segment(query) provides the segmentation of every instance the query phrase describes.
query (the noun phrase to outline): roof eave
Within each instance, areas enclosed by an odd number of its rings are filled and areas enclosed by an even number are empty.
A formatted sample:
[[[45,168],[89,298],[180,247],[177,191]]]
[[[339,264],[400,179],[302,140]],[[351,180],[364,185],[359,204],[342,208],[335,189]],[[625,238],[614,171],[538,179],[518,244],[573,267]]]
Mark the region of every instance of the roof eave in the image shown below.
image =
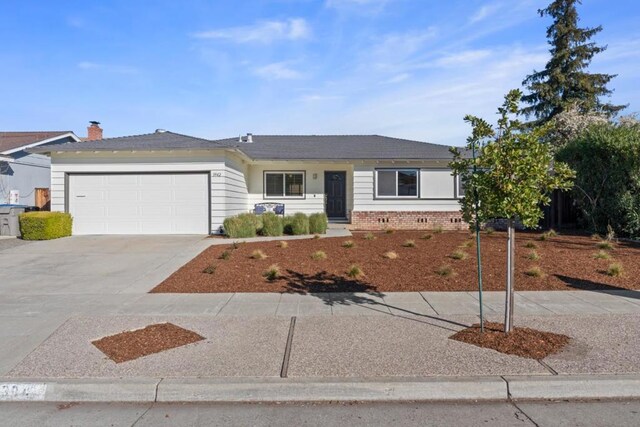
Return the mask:
[[[70,137],[76,142],[80,142],[80,138],[76,136],[73,132],[67,132],[53,137],[25,145],[1,152],[0,154],[10,154],[21,151],[26,151],[30,153],[37,154],[43,154],[49,151],[44,150],[41,152],[38,150],[28,150],[31,148],[37,147],[57,140],[65,138]]]

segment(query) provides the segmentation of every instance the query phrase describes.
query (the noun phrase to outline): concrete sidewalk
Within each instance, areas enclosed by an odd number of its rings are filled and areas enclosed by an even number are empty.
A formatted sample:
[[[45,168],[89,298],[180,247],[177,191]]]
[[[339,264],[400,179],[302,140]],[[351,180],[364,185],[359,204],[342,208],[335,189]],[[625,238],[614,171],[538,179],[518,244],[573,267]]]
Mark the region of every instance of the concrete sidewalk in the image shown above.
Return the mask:
[[[177,398],[167,387],[184,390],[211,390],[213,400],[223,397],[275,399],[312,393],[319,400],[332,397],[375,399],[408,397],[425,398],[427,390],[451,390],[447,397],[460,397],[460,391],[445,384],[455,383],[464,389],[478,386],[478,395],[492,395],[481,387],[501,385],[493,391],[506,397],[506,386],[513,395],[521,383],[524,391],[538,390],[539,396],[553,396],[557,390],[583,390],[583,398],[595,390],[603,397],[630,396],[629,387],[638,390],[636,374],[640,373],[640,329],[640,291],[599,291],[516,292],[516,324],[567,334],[575,339],[566,351],[539,362],[510,356],[449,340],[448,336],[478,320],[478,300],[475,292],[453,292],[285,294],[147,294],[153,287],[216,240],[196,236],[144,237],[89,236],[26,244],[0,251],[0,269],[6,272],[0,284],[0,384],[0,396],[38,395],[45,399],[107,399],[108,395],[92,394],[98,388],[126,399],[128,389],[142,390],[150,400]],[[165,320],[199,332],[207,340],[117,365],[106,359],[89,341],[107,335]],[[484,301],[487,318],[501,321],[504,293],[486,291]]]

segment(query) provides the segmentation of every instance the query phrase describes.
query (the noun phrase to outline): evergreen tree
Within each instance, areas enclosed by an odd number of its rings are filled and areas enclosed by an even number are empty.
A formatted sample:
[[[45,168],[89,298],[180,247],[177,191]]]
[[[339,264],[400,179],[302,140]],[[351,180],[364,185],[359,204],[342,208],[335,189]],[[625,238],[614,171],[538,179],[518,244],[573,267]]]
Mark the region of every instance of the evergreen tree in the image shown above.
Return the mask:
[[[593,28],[578,28],[579,17],[576,6],[581,0],[555,0],[546,8],[538,11],[541,16],[550,16],[554,21],[547,29],[547,38],[551,47],[551,57],[543,71],[535,71],[522,82],[530,92],[522,97],[522,101],[529,105],[520,111],[528,118],[535,117],[533,124],[542,124],[569,108],[575,108],[582,113],[595,112],[604,113],[610,118],[626,106],[603,103],[600,98],[604,96],[609,96],[612,92],[606,85],[617,75],[588,73],[586,69],[595,55],[605,50],[607,46],[599,46],[589,40],[603,28],[600,26]]]

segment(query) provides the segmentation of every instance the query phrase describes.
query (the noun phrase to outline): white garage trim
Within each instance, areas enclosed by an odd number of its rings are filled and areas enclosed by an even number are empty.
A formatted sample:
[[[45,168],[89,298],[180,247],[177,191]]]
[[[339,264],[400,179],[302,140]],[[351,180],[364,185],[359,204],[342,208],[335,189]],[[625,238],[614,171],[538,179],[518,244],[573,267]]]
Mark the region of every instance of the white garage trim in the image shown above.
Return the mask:
[[[106,173],[76,173],[66,174],[67,205],[66,209],[74,218],[73,233],[78,235],[89,234],[209,234],[211,227],[211,195],[210,172],[197,172]]]

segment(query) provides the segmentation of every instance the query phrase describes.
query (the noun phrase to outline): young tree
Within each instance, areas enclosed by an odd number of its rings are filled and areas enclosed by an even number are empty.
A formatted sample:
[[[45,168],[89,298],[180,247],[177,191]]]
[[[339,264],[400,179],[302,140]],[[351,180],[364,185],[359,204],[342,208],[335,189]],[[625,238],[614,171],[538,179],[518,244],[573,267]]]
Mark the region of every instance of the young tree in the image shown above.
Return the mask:
[[[611,74],[588,73],[586,69],[595,55],[605,50],[607,46],[598,46],[589,39],[602,30],[601,26],[593,28],[578,28],[579,17],[576,6],[581,0],[555,0],[546,8],[538,11],[541,16],[549,16],[554,20],[547,30],[547,38],[551,47],[551,57],[542,71],[535,71],[522,82],[530,92],[522,97],[522,101],[529,105],[520,111],[528,118],[534,116],[535,120],[529,125],[539,125],[545,123],[569,107],[575,105],[580,113],[592,112],[601,112],[611,117],[626,106],[602,102],[600,97],[609,96],[612,92],[606,85],[616,76]]]
[[[479,154],[475,160],[464,155],[456,148],[452,149],[454,159],[449,166],[460,176],[466,187],[465,196],[460,200],[463,217],[470,225],[478,221],[483,223],[492,219],[506,219],[508,230],[507,255],[507,286],[505,312],[505,332],[510,332],[513,324],[513,292],[515,241],[515,229],[514,225],[516,220],[526,227],[535,228],[543,214],[541,206],[550,204],[550,192],[555,189],[570,189],[574,173],[565,163],[554,162],[551,146],[539,142],[545,130],[537,129],[525,129],[515,117],[522,94],[519,90],[512,90],[505,97],[504,104],[498,110],[499,117],[497,131],[483,119],[469,115],[464,120],[472,125],[472,135],[468,140],[467,150],[476,150]]]

